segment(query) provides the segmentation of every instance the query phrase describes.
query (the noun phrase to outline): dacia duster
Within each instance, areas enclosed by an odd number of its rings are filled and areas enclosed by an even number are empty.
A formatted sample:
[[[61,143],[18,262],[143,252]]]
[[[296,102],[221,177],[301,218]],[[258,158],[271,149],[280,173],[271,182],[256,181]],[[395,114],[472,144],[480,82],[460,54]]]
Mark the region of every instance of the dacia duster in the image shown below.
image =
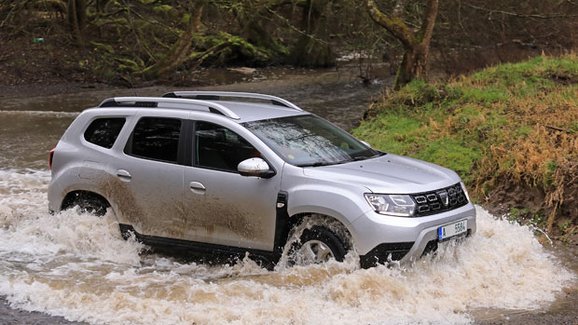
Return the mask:
[[[362,267],[393,261],[410,262],[435,249],[440,241],[472,235],[476,229],[476,213],[463,184],[455,172],[433,164],[376,150],[325,120],[284,99],[262,94],[231,92],[180,91],[168,93],[161,97],[122,97],[106,99],[97,107],[85,110],[74,120],[50,154],[51,180],[48,193],[49,209],[54,212],[78,206],[83,210],[102,216],[107,210],[114,214],[124,235],[133,234],[144,243],[185,249],[203,254],[254,255],[276,264],[287,247],[299,253],[304,263],[318,263],[333,259],[342,261],[349,250],[356,250]],[[288,240],[299,226],[305,224],[295,243],[287,245]]]

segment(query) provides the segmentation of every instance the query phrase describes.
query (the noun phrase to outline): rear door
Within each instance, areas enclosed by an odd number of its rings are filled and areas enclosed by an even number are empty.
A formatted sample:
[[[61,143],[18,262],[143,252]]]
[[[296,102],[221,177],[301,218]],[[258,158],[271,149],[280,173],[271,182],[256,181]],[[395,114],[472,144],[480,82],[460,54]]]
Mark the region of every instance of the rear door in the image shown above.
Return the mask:
[[[125,156],[118,159],[115,165],[116,181],[111,183],[108,189],[113,197],[124,220],[130,223],[140,234],[174,238],[183,238],[183,214],[182,193],[184,168],[183,161],[184,129],[187,123],[183,119],[151,116],[143,116],[138,120],[124,149]]]

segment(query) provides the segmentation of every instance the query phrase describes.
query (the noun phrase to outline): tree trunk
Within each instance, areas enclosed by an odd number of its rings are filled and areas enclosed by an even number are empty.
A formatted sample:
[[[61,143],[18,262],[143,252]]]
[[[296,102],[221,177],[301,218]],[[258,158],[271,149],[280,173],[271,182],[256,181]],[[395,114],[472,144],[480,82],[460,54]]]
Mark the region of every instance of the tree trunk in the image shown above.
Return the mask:
[[[83,31],[85,26],[86,20],[86,5],[85,0],[68,0],[67,5],[67,17],[69,26],[71,30],[73,36],[77,43],[80,47],[84,47],[84,42]]]
[[[290,62],[296,65],[303,66],[313,66],[322,67],[333,66],[335,63],[335,58],[330,45],[320,38],[324,37],[320,31],[322,27],[323,16],[326,9],[332,0],[309,0],[304,2],[303,7],[302,28],[305,32],[300,36],[296,44],[290,54]]]
[[[392,13],[388,15],[382,12],[377,6],[374,0],[367,0],[366,4],[369,13],[371,17],[375,22],[383,27],[401,42],[405,50],[402,62],[399,67],[394,88],[399,89],[408,83],[415,79],[420,79],[427,80],[429,51],[433,30],[439,7],[439,0],[428,0],[427,7],[423,19],[421,28],[417,31],[413,31],[405,21],[400,16],[403,11],[401,7],[404,3],[404,0],[399,0]]]
[[[276,59],[279,63],[286,57],[287,52],[284,46],[279,42],[271,31],[267,24],[271,24],[263,17],[267,17],[278,8],[286,4],[286,0],[272,0],[254,7],[249,4],[245,4],[233,12],[237,21],[241,28],[241,37],[251,44],[266,50],[270,52],[272,57]]]
[[[424,47],[422,43],[414,47],[406,49],[400,66],[399,66],[396,78],[395,89],[398,89],[415,79],[427,80],[427,70],[429,47]]]
[[[157,78],[158,77],[171,72],[188,59],[192,45],[194,36],[201,27],[201,19],[204,6],[203,4],[194,4],[192,10],[192,12],[185,30],[182,33],[175,43],[164,57],[151,66],[142,71],[142,75],[147,79]]]

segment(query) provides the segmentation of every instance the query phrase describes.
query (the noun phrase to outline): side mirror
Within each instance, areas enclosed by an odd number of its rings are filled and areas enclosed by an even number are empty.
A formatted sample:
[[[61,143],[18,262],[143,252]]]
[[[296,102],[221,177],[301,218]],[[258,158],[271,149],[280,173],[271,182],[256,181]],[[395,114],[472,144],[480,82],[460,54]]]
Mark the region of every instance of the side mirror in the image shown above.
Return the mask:
[[[273,177],[277,173],[271,169],[267,162],[261,158],[249,158],[239,163],[237,167],[238,172],[243,176],[269,178]]]

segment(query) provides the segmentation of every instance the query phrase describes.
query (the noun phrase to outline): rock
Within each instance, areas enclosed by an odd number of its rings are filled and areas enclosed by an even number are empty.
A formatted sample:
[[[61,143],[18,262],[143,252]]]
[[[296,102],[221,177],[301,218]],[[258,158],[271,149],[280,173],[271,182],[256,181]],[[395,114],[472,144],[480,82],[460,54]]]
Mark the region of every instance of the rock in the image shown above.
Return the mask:
[[[258,69],[247,67],[239,67],[235,68],[228,68],[227,70],[240,73],[246,75],[250,75],[254,74],[257,70]]]

